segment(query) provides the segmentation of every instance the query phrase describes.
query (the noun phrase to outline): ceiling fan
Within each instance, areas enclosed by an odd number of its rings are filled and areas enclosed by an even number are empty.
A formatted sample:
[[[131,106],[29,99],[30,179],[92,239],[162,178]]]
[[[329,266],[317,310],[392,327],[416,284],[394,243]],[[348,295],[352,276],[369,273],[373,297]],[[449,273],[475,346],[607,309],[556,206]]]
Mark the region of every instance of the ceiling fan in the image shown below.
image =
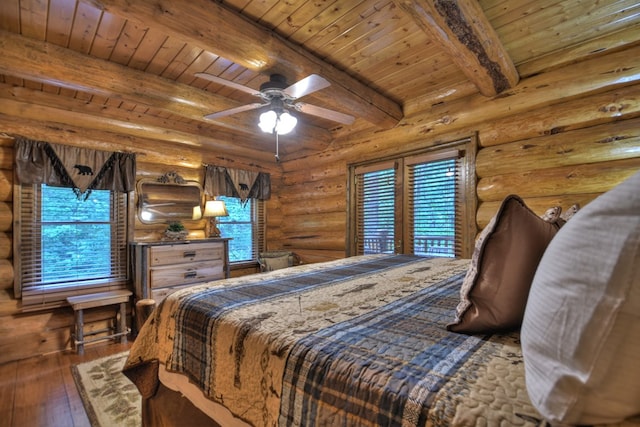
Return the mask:
[[[205,118],[212,120],[238,113],[265,107],[269,107],[279,115],[289,109],[348,125],[352,124],[356,120],[353,116],[303,102],[297,102],[297,99],[330,86],[327,80],[316,74],[312,74],[289,86],[284,76],[279,74],[272,74],[267,82],[263,83],[258,90],[206,73],[195,73],[196,76],[261,98],[261,102],[252,103],[206,115]]]

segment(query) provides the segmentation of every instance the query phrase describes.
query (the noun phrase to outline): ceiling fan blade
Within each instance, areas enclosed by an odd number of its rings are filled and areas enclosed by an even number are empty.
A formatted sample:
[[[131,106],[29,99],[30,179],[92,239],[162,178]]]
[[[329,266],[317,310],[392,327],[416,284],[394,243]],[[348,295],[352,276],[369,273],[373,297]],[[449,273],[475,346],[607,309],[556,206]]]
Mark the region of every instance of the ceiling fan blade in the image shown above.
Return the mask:
[[[269,105],[268,103],[251,103],[253,104],[248,104],[241,106],[229,109],[214,113],[204,116],[205,119],[212,120],[224,117],[238,113],[252,110],[257,109],[264,106]]]
[[[205,73],[197,72],[199,73],[195,73],[195,76],[229,87],[236,90],[242,91],[249,94],[256,96],[260,96],[261,95],[260,91],[251,88],[234,82],[229,80],[224,79],[217,76]]]
[[[324,78],[316,74],[312,74],[284,89],[283,92],[286,95],[294,99],[300,98],[304,96],[327,87],[330,86],[330,82]]]
[[[337,122],[347,125],[351,125],[355,120],[353,116],[310,104],[300,102],[293,105],[297,111],[316,116]]]

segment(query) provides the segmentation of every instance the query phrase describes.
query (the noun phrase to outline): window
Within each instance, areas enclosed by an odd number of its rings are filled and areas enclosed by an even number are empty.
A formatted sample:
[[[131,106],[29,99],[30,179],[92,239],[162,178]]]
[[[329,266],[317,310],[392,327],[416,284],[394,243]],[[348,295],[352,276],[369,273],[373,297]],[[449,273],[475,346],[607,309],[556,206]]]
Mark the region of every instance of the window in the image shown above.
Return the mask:
[[[127,194],[103,190],[92,190],[87,199],[79,199],[71,188],[55,187],[44,185],[21,185],[18,197],[18,216],[19,232],[17,246],[17,277],[24,307],[39,305],[47,307],[62,305],[67,296],[125,288],[127,281],[127,267],[126,216]]]
[[[263,246],[264,236],[263,228],[264,220],[264,202],[254,199],[247,199],[244,204],[239,198],[221,196],[216,199],[224,201],[229,215],[226,217],[218,217],[218,226],[222,236],[232,238],[229,242],[229,263],[257,262],[258,255]]]
[[[401,157],[370,163],[351,166],[350,171],[353,185],[350,191],[350,209],[349,254],[388,253],[408,253],[421,255],[453,257],[457,256],[470,257],[475,236],[475,174],[472,167],[475,156],[475,139],[470,138],[423,152],[408,154]]]

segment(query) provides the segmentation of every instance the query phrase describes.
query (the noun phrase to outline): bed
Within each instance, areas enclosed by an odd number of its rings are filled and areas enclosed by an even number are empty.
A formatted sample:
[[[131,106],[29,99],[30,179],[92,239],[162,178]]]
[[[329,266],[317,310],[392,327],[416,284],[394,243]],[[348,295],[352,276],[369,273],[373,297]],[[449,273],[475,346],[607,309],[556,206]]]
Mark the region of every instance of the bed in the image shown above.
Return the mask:
[[[143,397],[144,425],[187,425],[256,426],[519,426],[547,425],[548,420],[570,424],[640,425],[640,374],[637,355],[640,350],[640,193],[640,172],[628,182],[596,199],[569,220],[555,214],[543,219],[534,214],[518,196],[507,197],[494,218],[478,238],[472,259],[437,258],[408,255],[365,255],[218,281],[176,292],[162,301],[142,328],[131,349],[123,372],[136,384]]]
[[[393,255],[374,255],[303,266],[198,286],[173,294],[162,302],[141,331],[132,348],[125,370],[141,387],[145,398],[152,397],[159,378],[197,403],[205,413],[216,416],[215,405],[207,407],[207,401],[223,405],[240,421],[255,426],[302,425],[475,425],[479,417],[489,424],[525,425],[540,418],[525,393],[518,333],[489,336],[452,333],[445,329],[459,300],[459,290],[470,260]]]

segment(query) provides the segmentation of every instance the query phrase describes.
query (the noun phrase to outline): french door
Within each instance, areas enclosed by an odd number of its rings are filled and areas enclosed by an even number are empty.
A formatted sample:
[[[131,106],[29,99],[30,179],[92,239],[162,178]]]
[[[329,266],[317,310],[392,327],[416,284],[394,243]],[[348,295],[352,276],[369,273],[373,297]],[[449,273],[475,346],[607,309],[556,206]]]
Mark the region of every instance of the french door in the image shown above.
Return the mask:
[[[475,174],[472,169],[475,156],[475,139],[470,138],[450,144],[445,148],[410,154],[400,157],[351,166],[349,249],[349,255],[380,253],[405,253],[429,256],[470,257],[472,243],[475,236]]]

